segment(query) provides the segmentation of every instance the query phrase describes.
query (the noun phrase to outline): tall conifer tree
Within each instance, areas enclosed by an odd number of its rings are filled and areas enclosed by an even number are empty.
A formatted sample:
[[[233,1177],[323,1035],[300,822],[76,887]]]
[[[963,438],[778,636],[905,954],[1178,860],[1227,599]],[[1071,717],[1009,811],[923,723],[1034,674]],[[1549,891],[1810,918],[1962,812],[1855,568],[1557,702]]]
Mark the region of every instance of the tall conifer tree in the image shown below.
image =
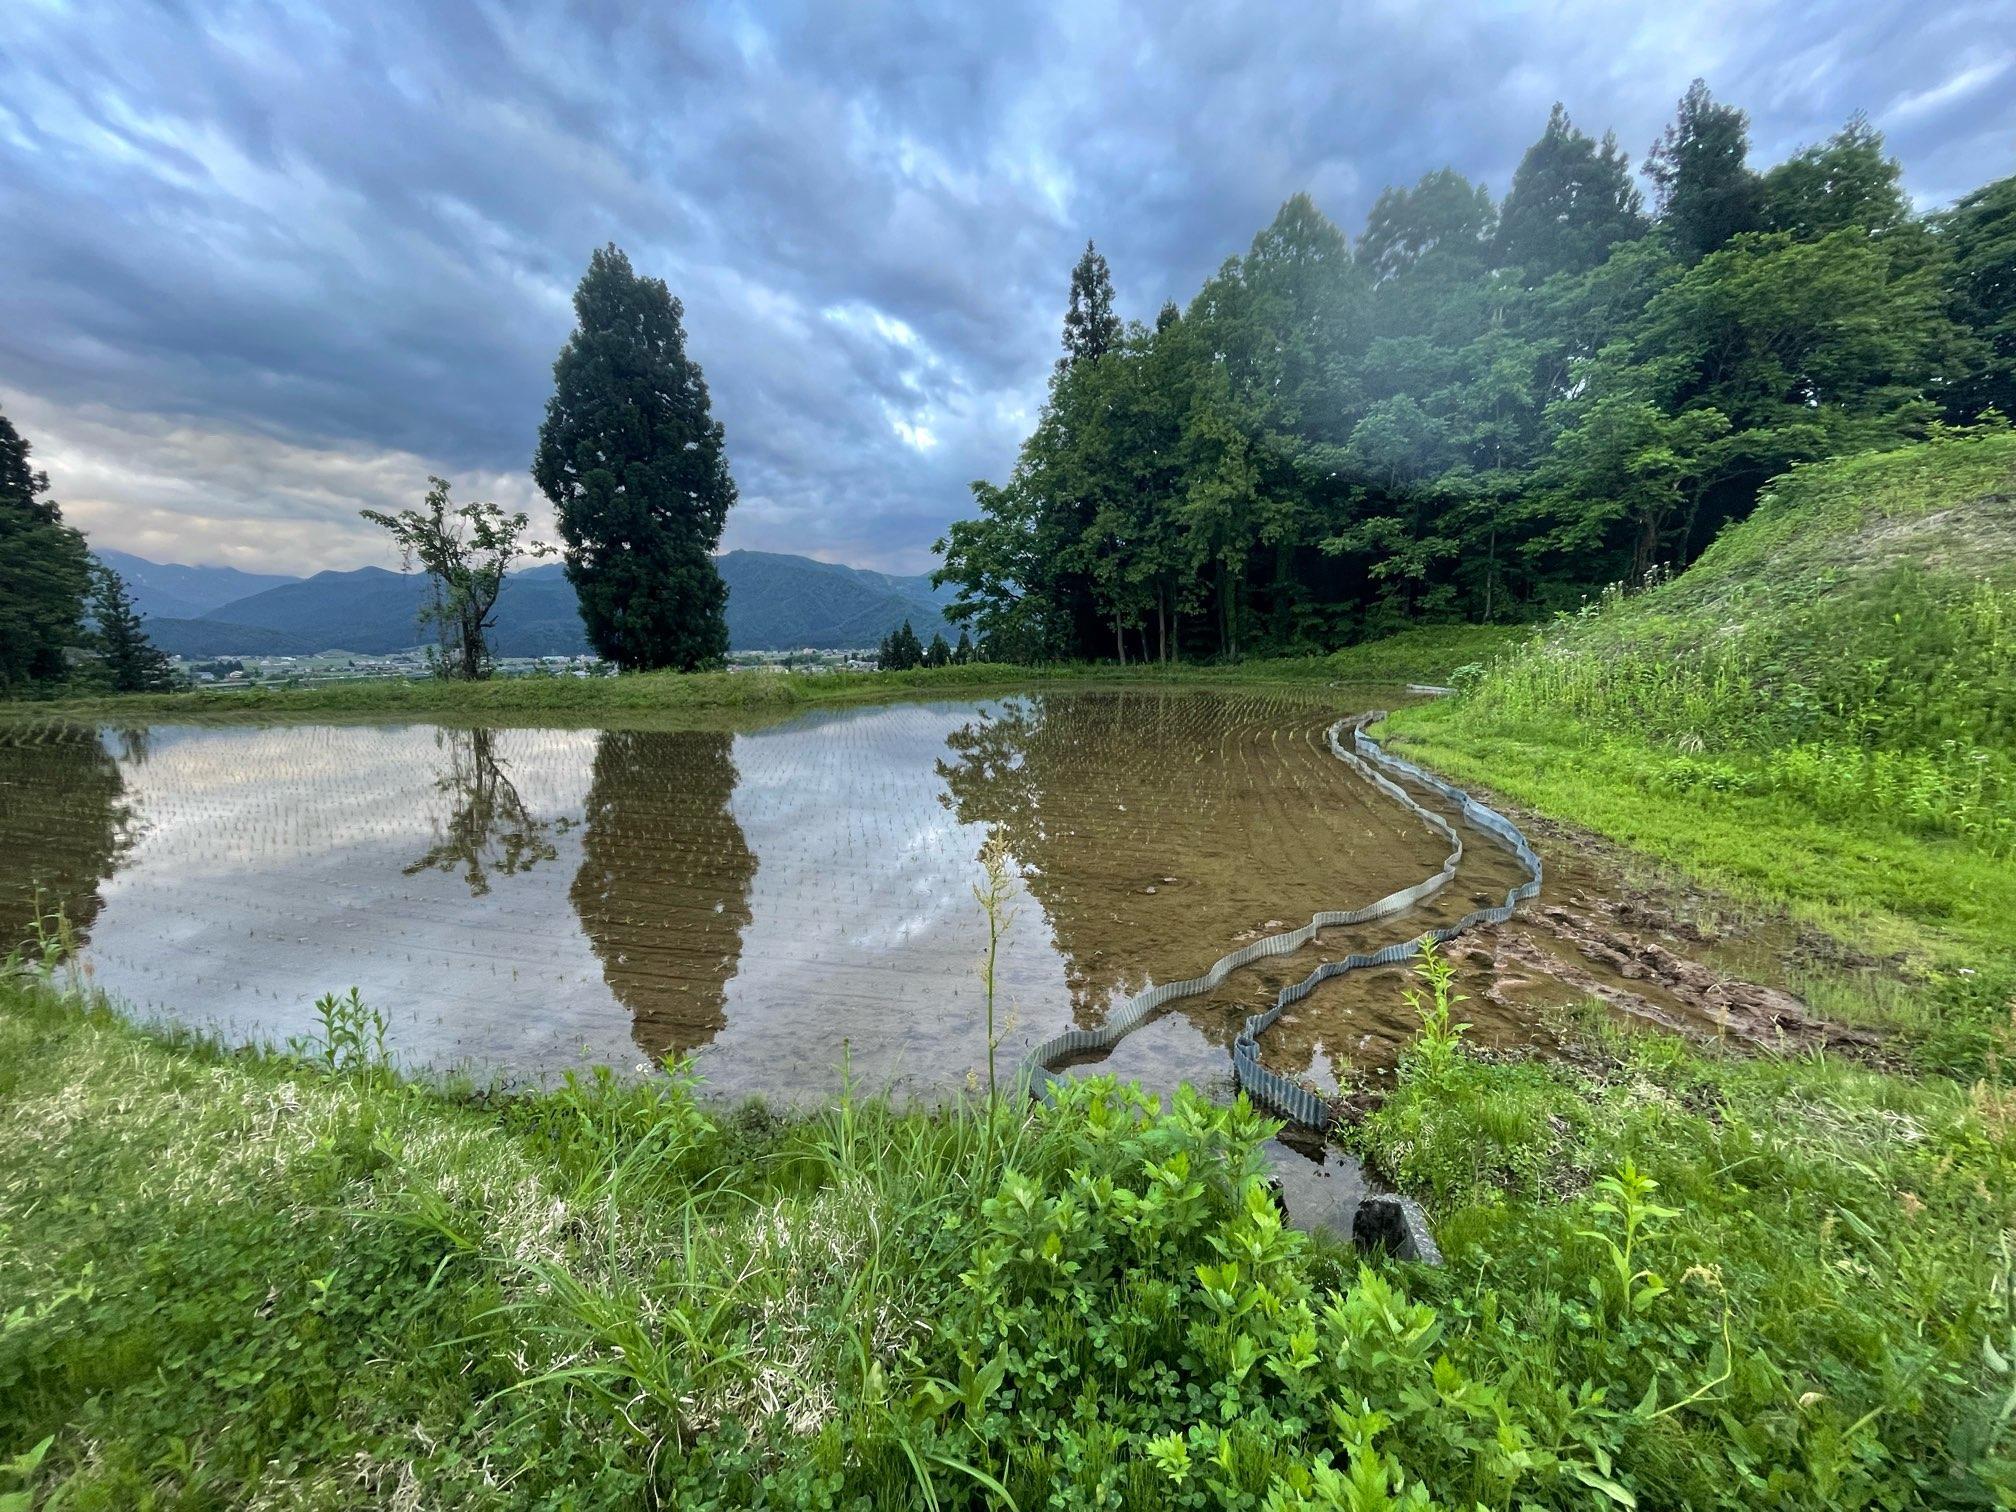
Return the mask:
[[[59,507],[47,497],[48,479],[30,466],[30,446],[4,415],[0,415],[0,685],[56,680],[65,674],[64,650],[82,641],[81,622],[85,597],[90,587],[90,558],[82,535],[63,523]]]
[[[1643,234],[1642,197],[1630,178],[1628,159],[1610,134],[1600,143],[1575,127],[1561,104],[1556,103],[1541,137],[1525,153],[1499,212],[1497,249],[1500,264],[1521,270],[1534,285],[1559,272],[1581,273],[1601,263],[1615,244]]]
[[[1088,240],[1085,251],[1072,271],[1069,304],[1063,326],[1063,344],[1066,355],[1059,365],[1066,366],[1103,356],[1119,344],[1124,329],[1114,307],[1115,297],[1107,261]]]
[[[1758,229],[1760,222],[1760,184],[1748,165],[1748,116],[1741,109],[1716,103],[1703,80],[1696,78],[1680,102],[1677,117],[1649,152],[1644,169],[1657,188],[1659,217],[1675,250],[1692,260],[1716,251],[1736,235]]]
[[[109,566],[93,562],[91,612],[96,627],[95,640],[113,690],[121,692],[166,691],[176,684],[171,662],[150,640],[123,578]]]
[[[532,470],[535,480],[556,508],[569,580],[574,584],[589,638],[600,655],[624,667],[693,669],[719,661],[727,653],[726,591],[712,556],[736,493],[725,456],[722,425],[711,417],[708,392],[699,367],[686,356],[681,306],[663,280],[637,276],[625,254],[612,245],[596,250],[574,299],[579,325],[555,362],[555,393],[549,401]]]

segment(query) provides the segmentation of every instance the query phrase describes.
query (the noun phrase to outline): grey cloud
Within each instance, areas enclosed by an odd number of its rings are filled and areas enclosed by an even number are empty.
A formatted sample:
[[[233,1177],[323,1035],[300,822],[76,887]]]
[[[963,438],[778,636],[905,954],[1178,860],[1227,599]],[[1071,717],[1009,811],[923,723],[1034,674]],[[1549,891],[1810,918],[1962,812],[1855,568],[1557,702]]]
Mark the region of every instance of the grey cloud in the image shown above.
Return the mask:
[[[1624,7],[1595,0],[1517,7],[1182,4],[827,5],[247,4],[12,8],[0,61],[0,381],[77,517],[108,544],[177,555],[305,568],[383,558],[353,508],[417,493],[433,470],[518,501],[555,351],[572,323],[567,297],[591,246],[614,239],[685,299],[692,352],[706,369],[743,496],[728,542],[917,570],[974,477],[1002,474],[1050,369],[1069,265],[1088,234],[1109,254],[1128,315],[1184,298],[1299,188],[1353,230],[1381,186],[1448,164],[1502,188],[1553,99],[1641,155],[1694,73],[1752,112],[1760,160],[1822,138],[1859,108],[1887,129],[1921,203],[1938,203],[2010,169],[2016,105],[2007,69],[2016,4]]]

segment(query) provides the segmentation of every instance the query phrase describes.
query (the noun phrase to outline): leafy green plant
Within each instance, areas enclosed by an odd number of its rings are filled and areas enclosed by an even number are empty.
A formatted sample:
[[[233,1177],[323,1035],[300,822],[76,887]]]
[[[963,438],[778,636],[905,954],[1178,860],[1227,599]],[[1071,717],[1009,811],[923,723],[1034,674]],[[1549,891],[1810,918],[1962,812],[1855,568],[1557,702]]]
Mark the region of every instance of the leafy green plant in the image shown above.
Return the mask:
[[[1408,1051],[1421,1079],[1433,1087],[1447,1079],[1462,1053],[1464,1037],[1471,1024],[1454,1021],[1453,1008],[1466,998],[1453,990],[1454,970],[1432,939],[1423,939],[1413,972],[1427,990],[1425,994],[1411,983],[1403,989],[1403,998],[1418,1020],[1418,1031]]]
[[[290,1039],[290,1048],[299,1058],[317,1064],[330,1074],[383,1070],[389,1063],[386,1042],[387,1022],[380,1011],[365,1004],[354,985],[344,997],[330,992],[313,1003],[318,1025],[311,1034]]]
[[[1605,1317],[1612,1320],[1644,1313],[1669,1287],[1654,1270],[1637,1266],[1641,1245],[1657,1237],[1662,1221],[1679,1216],[1679,1210],[1657,1204],[1651,1196],[1659,1186],[1627,1157],[1616,1173],[1599,1177],[1594,1186],[1599,1195],[1587,1204],[1590,1211],[1611,1221],[1604,1227],[1578,1230],[1580,1236],[1598,1241],[1609,1255],[1610,1269],[1600,1280],[1592,1278],[1592,1294]]]

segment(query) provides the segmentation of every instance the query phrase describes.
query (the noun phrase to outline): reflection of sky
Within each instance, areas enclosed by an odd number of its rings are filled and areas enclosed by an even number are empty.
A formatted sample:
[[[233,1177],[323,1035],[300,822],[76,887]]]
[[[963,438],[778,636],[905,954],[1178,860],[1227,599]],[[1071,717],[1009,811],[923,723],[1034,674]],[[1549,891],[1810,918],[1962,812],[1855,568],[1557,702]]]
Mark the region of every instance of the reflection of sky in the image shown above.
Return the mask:
[[[789,1100],[832,1090],[846,1061],[858,1086],[934,1094],[984,1072],[983,915],[973,897],[987,825],[958,821],[940,771],[950,736],[1002,705],[916,703],[814,713],[733,739],[729,812],[748,854],[681,827],[718,813],[671,756],[597,788],[605,842],[620,846],[602,911],[621,922],[622,1002],[613,994],[570,895],[583,865],[584,820],[602,737],[596,730],[498,729],[493,753],[556,854],[473,895],[459,869],[413,868],[441,838],[456,804],[442,785],[458,735],[427,725],[155,728],[137,760],[107,731],[136,818],[134,843],[106,884],[85,957],[101,987],[144,1010],[214,1028],[229,1039],[284,1038],[312,1027],[314,997],[354,986],[391,1020],[394,1046],[406,1061],[528,1077],[584,1061],[639,1065],[653,1010],[720,994],[719,1030],[698,1047],[701,1071],[719,1091]],[[1298,890],[1371,887],[1356,871],[1392,845],[1384,802],[1367,804],[1305,731],[1284,739],[1264,706],[1196,698],[1129,704],[1142,722],[1123,754],[1072,785],[1079,742],[1108,743],[1110,721],[1088,718],[1058,729],[1026,833],[1056,863],[1043,902],[1018,887],[997,974],[1001,1069],[1073,1019],[1072,981],[1095,1021],[1105,981],[1197,970],[1232,942],[1217,937],[1227,920],[1261,921]],[[1223,1073],[1224,1048],[1175,1015],[1123,1047],[1111,1066],[1159,1084]],[[32,825],[11,838],[0,810],[0,852],[37,835]],[[738,941],[718,921],[748,912]],[[1229,1025],[1239,1008],[1207,1008]],[[1067,963],[1058,941],[1088,958]]]
[[[450,761],[443,731],[421,724],[268,728],[167,726],[150,731],[145,761],[121,761],[138,839],[109,883],[87,953],[97,983],[146,1012],[192,1021],[236,1040],[297,1035],[312,1026],[312,997],[353,986],[392,1019],[395,1045],[408,1061],[525,1075],[582,1059],[637,1064],[628,1011],[611,995],[568,896],[581,861],[582,817],[599,733],[591,730],[499,730],[494,750],[529,812],[550,822],[555,855],[473,897],[456,871],[405,871],[438,841],[451,804],[435,783]],[[727,986],[727,1026],[702,1053],[703,1072],[724,1091],[782,1096],[834,1087],[845,1058],[862,1084],[955,1085],[986,1062],[978,968],[986,927],[971,894],[985,829],[953,819],[934,769],[950,733],[974,717],[971,705],[911,706],[820,714],[735,740],[732,813],[757,861],[738,967]],[[1020,1032],[1004,1037],[1004,1067],[1056,1019],[1067,994],[1041,914],[1024,895],[1001,960],[1000,1020],[1020,1010]]]
[[[934,767],[946,752],[946,738],[976,717],[973,705],[939,703],[815,715],[778,729],[737,737],[734,755],[739,777],[731,808],[758,860],[739,970],[728,986],[726,1026],[700,1061],[714,1085],[734,1092],[835,1086],[843,1053],[862,1086],[944,1084],[985,1068],[985,1033],[980,967],[987,924],[973,896],[986,828],[954,819]],[[1039,910],[1018,890],[1017,915],[998,965],[997,1034],[1013,1009],[1021,1020],[1000,1051],[1004,1068],[1062,1021],[1068,999],[1063,969]]]
[[[494,877],[491,894],[474,898],[457,873],[429,870],[403,875],[437,840],[451,803],[434,785],[449,756],[434,726],[371,726],[266,728],[161,727],[149,735],[146,760],[120,764],[138,820],[134,848],[108,884],[86,956],[99,985],[142,1009],[214,1028],[229,1039],[284,1038],[310,1027],[314,996],[353,987],[391,1019],[399,1053],[414,1063],[473,1065],[518,1074],[581,1057],[630,1064],[629,1016],[610,997],[567,894],[579,860],[579,829],[550,833],[558,855],[512,877]],[[530,810],[544,818],[578,818],[596,738],[593,731],[499,731],[496,752]]]

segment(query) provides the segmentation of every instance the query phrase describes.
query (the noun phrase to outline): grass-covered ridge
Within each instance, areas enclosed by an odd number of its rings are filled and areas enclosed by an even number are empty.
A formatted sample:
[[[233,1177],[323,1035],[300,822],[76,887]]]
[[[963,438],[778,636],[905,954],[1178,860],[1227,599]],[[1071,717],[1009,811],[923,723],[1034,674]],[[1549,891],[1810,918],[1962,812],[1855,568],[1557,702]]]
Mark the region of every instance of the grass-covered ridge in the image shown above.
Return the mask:
[[[0,1295],[0,1490],[74,1508],[235,1505],[1314,1508],[1933,1506],[2009,1494],[2007,1381],[1981,1347],[2008,1344],[2009,1098],[1808,1062],[1749,1062],[1598,1032],[1596,1077],[1532,1069],[1513,1117],[1459,1092],[1496,1069],[1431,1036],[1366,1141],[1439,1203],[1449,1271],[1369,1263],[1284,1227],[1258,1176],[1263,1120],[1185,1096],[1166,1109],[1108,1081],[1082,1083],[1052,1107],[903,1114],[856,1102],[795,1122],[707,1109],[677,1074],[631,1085],[597,1077],[521,1099],[468,1098],[399,1079],[372,1062],[369,1017],[334,1005],[331,1037],[286,1058],[153,1037],[89,1001],[19,973],[0,983]]]
[[[1907,1027],[1941,1042],[1933,1058],[1978,1068],[2016,974],[2016,552],[2016,436],[2003,430],[1949,436],[1921,446],[1798,470],[1779,481],[1755,517],[1731,529],[1684,575],[1640,594],[1608,597],[1473,678],[1457,701],[1404,711],[1393,723],[1417,755],[1553,814],[1575,820],[1740,893],[1784,904],[1875,955],[1911,955],[1933,990],[1913,996]]]
[[[537,676],[467,682],[438,679],[359,680],[292,689],[280,686],[0,701],[0,727],[46,719],[371,717],[407,715],[467,718],[638,716],[787,711],[801,707],[936,695],[947,696],[1097,683],[1118,686],[1221,686],[1225,685],[1444,682],[1462,666],[1484,660],[1531,634],[1524,627],[1428,626],[1342,649],[1325,657],[1280,658],[1233,663],[1106,664],[1080,663],[1027,666],[983,663],[897,671],[641,673],[609,678]]]

